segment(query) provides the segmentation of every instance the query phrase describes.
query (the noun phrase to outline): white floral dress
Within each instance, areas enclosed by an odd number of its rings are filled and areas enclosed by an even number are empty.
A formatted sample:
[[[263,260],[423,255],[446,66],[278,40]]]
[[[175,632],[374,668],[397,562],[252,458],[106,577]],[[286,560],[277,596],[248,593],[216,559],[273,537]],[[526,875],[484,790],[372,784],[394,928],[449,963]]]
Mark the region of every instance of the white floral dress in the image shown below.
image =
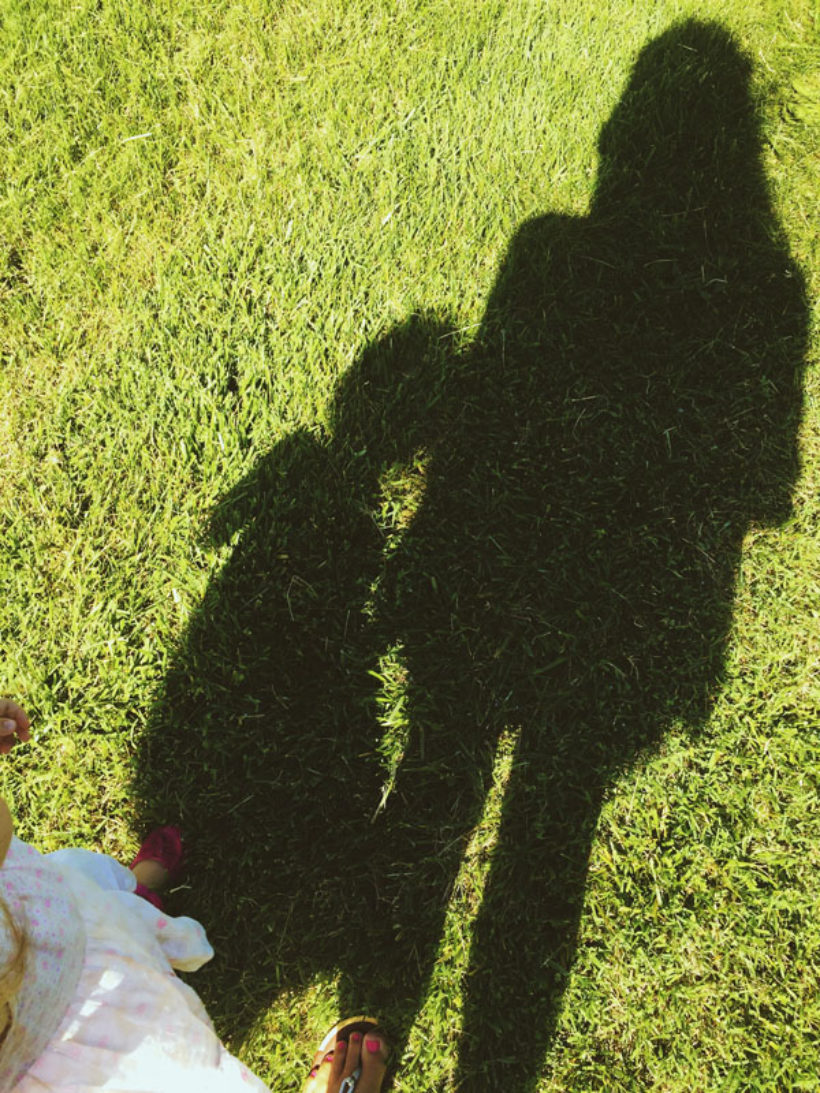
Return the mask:
[[[175,975],[173,968],[193,972],[214,955],[201,924],[191,918],[168,916],[135,894],[134,873],[107,856],[75,848],[44,855],[14,837],[0,874],[0,893],[14,919],[23,927],[27,940],[26,975],[16,1002],[16,1019],[0,1050],[0,1093],[87,1093],[104,1090],[113,1093],[178,1093],[190,1089],[200,1093],[262,1093],[268,1088],[222,1046],[196,993]],[[7,927],[0,928],[0,958],[8,958],[10,946]]]

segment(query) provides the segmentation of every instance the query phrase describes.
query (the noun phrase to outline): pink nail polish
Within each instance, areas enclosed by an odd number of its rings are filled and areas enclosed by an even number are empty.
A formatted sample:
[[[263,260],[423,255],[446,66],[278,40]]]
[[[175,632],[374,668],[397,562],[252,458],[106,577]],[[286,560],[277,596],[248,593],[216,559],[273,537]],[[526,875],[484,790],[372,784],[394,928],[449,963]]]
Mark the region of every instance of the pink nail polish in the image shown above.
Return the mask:
[[[357,1043],[361,1040],[362,1037],[360,1032],[354,1032],[351,1037],[352,1040]]]
[[[380,1049],[380,1041],[376,1039],[369,1039],[366,1041],[366,1045],[369,1052],[373,1054],[378,1053]]]

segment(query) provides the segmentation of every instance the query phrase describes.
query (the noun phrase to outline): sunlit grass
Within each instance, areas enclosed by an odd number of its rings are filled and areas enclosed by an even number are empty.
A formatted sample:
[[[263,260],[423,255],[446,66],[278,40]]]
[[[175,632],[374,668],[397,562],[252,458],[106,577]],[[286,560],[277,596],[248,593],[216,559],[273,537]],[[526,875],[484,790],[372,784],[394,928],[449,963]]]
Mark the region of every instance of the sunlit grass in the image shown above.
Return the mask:
[[[81,843],[128,859],[141,832],[133,788],[147,726],[192,619],[244,531],[212,526],[219,504],[278,445],[309,436],[328,453],[328,507],[345,491],[348,454],[335,439],[338,384],[377,338],[415,314],[440,318],[442,345],[468,351],[511,239],[525,220],[541,213],[585,217],[596,182],[598,133],[620,98],[640,48],[679,19],[691,16],[723,23],[752,59],[764,128],[763,156],[773,200],[814,308],[800,437],[802,463],[788,522],[746,535],[722,687],[698,736],[675,724],[660,749],[624,771],[605,802],[593,844],[577,953],[538,1090],[814,1089],[820,1058],[818,885],[820,656],[818,293],[818,26],[809,2],[693,3],[383,2],[109,4],[10,1],[0,21],[0,123],[5,157],[0,185],[0,475],[2,688],[32,711],[36,739],[1,771],[22,835],[46,849]],[[514,756],[515,724],[497,750],[485,807],[464,851],[433,973],[394,1083],[398,1091],[452,1088],[471,935]],[[331,970],[296,988],[285,973],[242,1041],[255,988],[224,949],[201,986],[221,1032],[275,1089],[297,1089],[314,1041],[336,1017],[338,983]],[[412,461],[386,459],[368,520],[378,529],[386,568],[425,500],[427,453],[420,445]],[[404,651],[397,637],[369,678],[382,727],[383,805],[393,792],[409,731]],[[305,825],[323,840],[320,770]],[[198,892],[198,914],[218,918],[226,893]],[[210,745],[218,752],[228,708],[207,721]],[[385,594],[383,574],[362,597],[374,617]],[[182,911],[198,886],[193,874],[177,897]],[[204,768],[189,767],[191,786],[211,786]],[[288,482],[285,476],[277,497],[286,523]],[[312,593],[294,588],[294,611]],[[353,510],[374,498],[346,498]]]

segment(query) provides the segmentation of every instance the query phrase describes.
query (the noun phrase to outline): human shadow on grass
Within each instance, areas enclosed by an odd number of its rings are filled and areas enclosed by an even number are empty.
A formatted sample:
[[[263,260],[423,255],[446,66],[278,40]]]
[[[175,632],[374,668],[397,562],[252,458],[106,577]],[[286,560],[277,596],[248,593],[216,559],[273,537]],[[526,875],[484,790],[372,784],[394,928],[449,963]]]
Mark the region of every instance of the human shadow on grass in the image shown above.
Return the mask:
[[[600,175],[587,217],[539,216],[519,229],[502,264],[476,343],[459,353],[444,321],[415,316],[366,351],[337,386],[326,436],[298,432],[277,446],[220,506],[214,525],[239,536],[230,559],[212,582],[170,670],[141,758],[141,797],[150,818],[180,817],[189,833],[200,910],[222,956],[207,993],[223,1030],[241,1032],[276,993],[338,971],[344,1008],[377,1010],[393,1028],[399,1048],[423,1000],[441,944],[444,916],[470,835],[482,815],[499,740],[511,731],[515,744],[497,840],[472,936],[455,1078],[458,1089],[531,1091],[538,1081],[573,958],[590,847],[603,795],[621,770],[658,742],[671,722],[702,726],[720,689],[741,545],[748,528],[787,519],[795,478],[807,309],[804,288],[770,203],[747,60],[724,29],[688,20],[644,48],[618,106],[600,133]]]

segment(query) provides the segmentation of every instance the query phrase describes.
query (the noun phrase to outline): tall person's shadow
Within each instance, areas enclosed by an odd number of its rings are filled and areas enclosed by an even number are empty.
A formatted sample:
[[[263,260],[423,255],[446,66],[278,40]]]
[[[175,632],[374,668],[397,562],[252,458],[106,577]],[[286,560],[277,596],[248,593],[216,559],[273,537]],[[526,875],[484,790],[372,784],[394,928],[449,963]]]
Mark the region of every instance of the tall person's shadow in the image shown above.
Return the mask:
[[[402,1039],[417,1012],[437,954],[447,904],[467,841],[481,816],[501,733],[513,729],[517,738],[495,851],[472,940],[456,1084],[463,1089],[532,1089],[537,1082],[574,952],[590,845],[604,791],[638,753],[656,744],[672,721],[703,725],[721,685],[741,543],[749,527],[785,519],[798,469],[796,444],[807,317],[803,285],[769,201],[747,61],[724,29],[690,20],[647,45],[600,140],[600,173],[588,217],[540,216],[520,228],[502,266],[474,347],[449,354],[443,325],[414,319],[363,354],[337,389],[326,441],[298,434],[276,448],[220,507],[226,528],[243,528],[231,559],[209,588],[170,673],[143,756],[142,797],[152,815],[179,813],[193,835],[197,884],[208,890],[208,927],[232,955],[218,989],[235,977],[242,991],[221,1015],[238,1029],[282,989],[303,985],[318,972],[339,971],[344,1005],[380,1010]],[[386,799],[382,675],[388,650],[398,668],[408,731]],[[375,519],[396,480],[407,482],[403,524],[387,537]]]

